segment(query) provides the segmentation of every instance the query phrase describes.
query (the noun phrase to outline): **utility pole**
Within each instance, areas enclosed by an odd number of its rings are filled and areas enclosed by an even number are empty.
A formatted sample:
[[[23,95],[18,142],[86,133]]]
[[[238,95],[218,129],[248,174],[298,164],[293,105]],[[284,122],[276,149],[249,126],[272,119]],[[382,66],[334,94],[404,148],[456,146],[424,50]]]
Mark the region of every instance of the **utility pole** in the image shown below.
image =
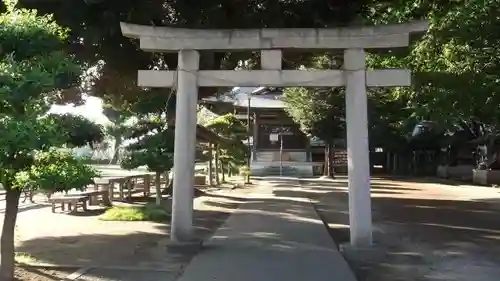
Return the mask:
[[[250,145],[251,131],[251,126],[250,128],[251,120],[251,95],[249,92],[247,95],[248,100],[247,113],[247,143],[248,147],[247,164],[248,169],[250,169],[251,165],[251,159],[252,149],[253,141],[251,146],[251,143]]]
[[[283,156],[282,158],[283,152],[283,134],[281,133],[278,135],[280,139],[280,176],[283,176],[283,162],[282,164]]]

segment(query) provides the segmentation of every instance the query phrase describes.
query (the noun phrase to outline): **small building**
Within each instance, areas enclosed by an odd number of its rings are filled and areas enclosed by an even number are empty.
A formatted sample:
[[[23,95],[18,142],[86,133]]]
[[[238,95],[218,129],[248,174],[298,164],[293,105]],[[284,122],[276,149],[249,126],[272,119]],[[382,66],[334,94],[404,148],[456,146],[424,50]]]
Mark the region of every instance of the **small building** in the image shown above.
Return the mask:
[[[311,176],[322,172],[325,157],[324,150],[324,144],[316,139],[308,137],[285,111],[285,105],[282,99],[283,90],[276,88],[237,87],[230,92],[221,96],[202,99],[202,104],[209,110],[219,115],[232,113],[246,125],[250,119],[249,131],[250,135],[249,139],[251,150],[251,167],[253,175],[290,175]]]

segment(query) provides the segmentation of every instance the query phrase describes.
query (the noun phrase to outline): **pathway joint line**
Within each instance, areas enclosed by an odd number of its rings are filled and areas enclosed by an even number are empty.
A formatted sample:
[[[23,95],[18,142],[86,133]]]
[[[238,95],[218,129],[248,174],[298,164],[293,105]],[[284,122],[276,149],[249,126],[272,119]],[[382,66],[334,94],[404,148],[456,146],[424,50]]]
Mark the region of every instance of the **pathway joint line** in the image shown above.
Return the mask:
[[[18,263],[19,266],[25,267],[40,268],[55,269],[72,268],[76,268],[80,269],[85,268],[89,270],[91,269],[106,270],[134,271],[143,271],[166,272],[173,272],[179,270],[184,266],[182,264],[176,265],[168,265],[163,267],[153,266],[115,266],[97,265],[87,264],[89,265],[81,264],[80,265],[74,264],[61,264],[39,263],[32,263],[34,264],[26,263]]]
[[[83,267],[72,273],[63,279],[65,281],[73,281],[77,279],[92,269],[89,267]]]

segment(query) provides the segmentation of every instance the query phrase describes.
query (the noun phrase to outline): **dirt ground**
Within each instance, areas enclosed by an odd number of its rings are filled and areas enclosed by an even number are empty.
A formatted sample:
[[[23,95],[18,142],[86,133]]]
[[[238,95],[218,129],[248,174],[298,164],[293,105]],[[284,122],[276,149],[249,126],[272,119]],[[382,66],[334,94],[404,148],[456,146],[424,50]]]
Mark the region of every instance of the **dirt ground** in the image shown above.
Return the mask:
[[[57,281],[64,280],[64,278],[76,270],[74,269],[59,269],[37,268],[27,267],[23,268],[19,267],[15,269],[15,275],[19,281]]]
[[[500,273],[500,189],[434,183],[430,180],[418,179],[411,180],[378,178],[372,180],[372,202],[374,229],[374,254],[348,259],[360,281],[470,281],[498,281]],[[167,253],[163,245],[168,239],[169,223],[133,222],[104,222],[97,219],[98,211],[78,215],[52,214],[48,206],[41,204],[24,204],[19,215],[17,230],[17,251],[25,253],[39,263],[116,266],[157,267],[181,267],[189,261],[189,256],[173,257]],[[348,242],[348,203],[346,178],[340,178],[334,181],[302,180],[302,189],[289,196],[313,199],[319,214],[328,226],[333,239],[339,244]],[[194,200],[195,216],[194,221],[198,237],[208,238],[253,190],[253,185],[240,189],[210,189]],[[60,279],[73,271],[69,269],[55,270],[44,268],[19,268],[15,271],[22,280],[52,281]]]
[[[405,180],[373,179],[372,184],[372,201],[375,248],[368,254],[347,257],[360,281],[436,281],[441,280],[466,281],[497,281],[500,277],[500,189],[448,184],[438,184],[423,180]],[[310,198],[316,200],[317,211],[328,226],[331,234],[336,243],[345,243],[349,241],[348,224],[348,201],[345,177],[332,182],[302,181]]]
[[[42,202],[45,198],[35,198],[37,204],[22,204],[16,228],[16,251],[24,255],[23,259],[29,263],[84,267],[96,265],[103,266],[128,266],[148,268],[161,266],[173,270],[179,269],[188,262],[191,256],[168,255],[165,245],[168,241],[169,229],[169,222],[162,223],[144,222],[113,222],[99,221],[98,216],[104,211],[97,209],[85,213],[81,212],[75,214],[61,213],[51,213],[50,207]],[[238,206],[244,194],[251,192],[253,185],[235,189],[227,187],[207,189],[194,200],[194,223],[197,236],[203,239],[207,237],[217,229]],[[76,270],[62,270],[28,267],[15,269],[19,280],[58,280]],[[170,205],[170,199],[165,204]]]

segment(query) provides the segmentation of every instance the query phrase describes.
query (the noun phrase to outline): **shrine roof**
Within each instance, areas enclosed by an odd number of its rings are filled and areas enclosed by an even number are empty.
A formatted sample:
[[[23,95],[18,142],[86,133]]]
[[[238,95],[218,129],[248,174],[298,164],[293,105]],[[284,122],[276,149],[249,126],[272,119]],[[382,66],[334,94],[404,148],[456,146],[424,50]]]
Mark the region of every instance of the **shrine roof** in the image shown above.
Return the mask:
[[[250,98],[250,108],[259,109],[284,109],[286,104],[281,100],[282,96],[282,91],[278,89],[272,89],[264,87],[254,88],[256,87],[238,87],[227,93],[217,97],[211,97],[203,99],[201,103],[214,104],[225,104],[234,107],[242,107],[247,108],[249,105],[249,96]]]

